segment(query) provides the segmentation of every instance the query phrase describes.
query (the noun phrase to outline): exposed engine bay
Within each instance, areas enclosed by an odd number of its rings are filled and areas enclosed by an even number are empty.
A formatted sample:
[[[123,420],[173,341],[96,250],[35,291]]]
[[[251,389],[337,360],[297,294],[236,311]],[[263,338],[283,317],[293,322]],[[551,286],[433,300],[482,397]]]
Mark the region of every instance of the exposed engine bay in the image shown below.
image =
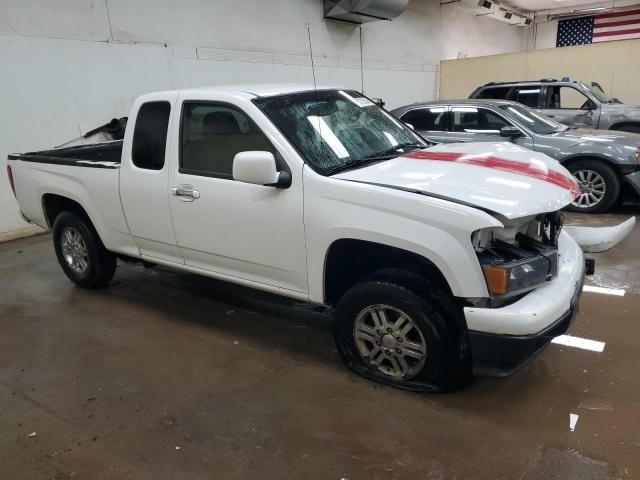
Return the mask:
[[[473,234],[472,241],[482,267],[491,298],[510,298],[529,291],[554,278],[558,273],[558,240],[564,221],[564,216],[560,211],[528,217],[505,223],[503,228],[491,228],[478,231]]]

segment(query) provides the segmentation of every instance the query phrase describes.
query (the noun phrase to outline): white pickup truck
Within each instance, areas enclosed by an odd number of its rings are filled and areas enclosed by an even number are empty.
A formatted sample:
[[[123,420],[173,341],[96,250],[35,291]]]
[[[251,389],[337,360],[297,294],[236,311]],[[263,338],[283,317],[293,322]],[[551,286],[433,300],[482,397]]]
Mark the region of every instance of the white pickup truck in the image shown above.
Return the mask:
[[[547,156],[507,143],[450,144],[431,147],[407,126],[357,92],[348,89],[291,85],[258,85],[164,91],[140,96],[132,107],[123,140],[8,156],[8,175],[24,218],[52,231],[56,254],[64,273],[80,287],[104,287],[115,273],[117,258],[134,259],[220,279],[335,308],[337,347],[348,367],[367,378],[398,387],[426,391],[445,391],[467,380],[471,373],[505,375],[525,364],[555,336],[565,332],[575,314],[586,268],[582,250],[562,228],[560,209],[570,203],[580,191],[569,172]]]

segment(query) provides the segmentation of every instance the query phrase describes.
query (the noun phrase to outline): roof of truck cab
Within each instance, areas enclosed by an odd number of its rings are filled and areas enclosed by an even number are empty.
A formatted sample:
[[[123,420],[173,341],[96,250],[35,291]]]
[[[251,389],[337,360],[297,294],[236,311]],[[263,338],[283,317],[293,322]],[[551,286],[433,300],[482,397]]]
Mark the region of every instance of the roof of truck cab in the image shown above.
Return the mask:
[[[244,93],[258,97],[266,97],[287,94],[309,91],[320,90],[348,89],[346,87],[334,84],[320,84],[316,86],[312,83],[289,83],[277,83],[267,84],[248,84],[226,85],[207,86],[184,89],[179,91],[210,93],[218,91],[223,92],[233,92]]]

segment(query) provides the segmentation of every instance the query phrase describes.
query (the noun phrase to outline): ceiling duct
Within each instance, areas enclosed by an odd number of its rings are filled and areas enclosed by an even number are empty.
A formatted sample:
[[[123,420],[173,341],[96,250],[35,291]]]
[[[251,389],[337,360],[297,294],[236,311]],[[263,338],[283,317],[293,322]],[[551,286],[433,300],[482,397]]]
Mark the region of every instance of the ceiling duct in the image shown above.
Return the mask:
[[[491,0],[454,0],[441,3],[441,5],[446,5],[450,3],[457,3],[466,8],[473,10],[477,16],[486,16],[512,25],[525,27],[531,25],[533,19],[505,9],[496,2]]]
[[[382,20],[390,20],[400,15],[407,7],[409,0],[323,0],[324,4],[324,17],[328,19],[342,21],[355,24],[359,24]]]
[[[510,11],[504,10],[500,8],[494,13],[493,13],[492,17],[496,19],[510,24],[515,25],[519,23],[520,16]]]
[[[487,0],[460,0],[461,5],[465,7],[473,9],[477,14],[483,15],[492,13],[494,9],[494,2]]]

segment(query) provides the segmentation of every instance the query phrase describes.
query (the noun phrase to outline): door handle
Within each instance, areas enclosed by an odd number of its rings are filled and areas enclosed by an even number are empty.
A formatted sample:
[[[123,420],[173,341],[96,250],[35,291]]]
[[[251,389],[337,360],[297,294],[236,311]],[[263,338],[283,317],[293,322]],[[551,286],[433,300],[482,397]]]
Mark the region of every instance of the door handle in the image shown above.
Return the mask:
[[[194,189],[192,185],[179,185],[181,186],[171,188],[171,193],[175,196],[180,197],[181,200],[185,201],[190,202],[196,199],[200,198],[200,193],[198,190]]]

